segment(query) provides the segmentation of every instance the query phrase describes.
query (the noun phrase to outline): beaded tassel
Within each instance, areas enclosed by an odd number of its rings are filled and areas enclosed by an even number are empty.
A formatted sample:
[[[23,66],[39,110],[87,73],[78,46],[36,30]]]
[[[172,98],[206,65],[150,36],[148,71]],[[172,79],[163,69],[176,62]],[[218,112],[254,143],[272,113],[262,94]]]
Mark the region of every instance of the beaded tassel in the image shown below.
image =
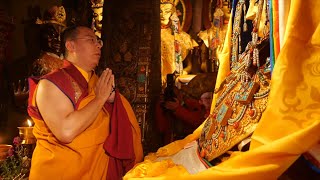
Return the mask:
[[[246,21],[246,15],[245,17],[246,11],[246,5],[244,2],[243,7],[243,12],[244,16],[243,17],[244,21],[243,26],[243,32],[246,32],[248,29]]]
[[[236,53],[241,54],[242,50],[241,43],[241,36],[239,34],[238,39],[238,44],[239,42],[238,47],[239,45],[238,52]]]
[[[254,48],[253,53],[253,57],[254,65],[258,67],[260,66],[259,61],[259,50],[256,48]]]
[[[247,72],[251,64],[250,57],[250,53],[247,53],[245,57],[246,67],[245,69]]]

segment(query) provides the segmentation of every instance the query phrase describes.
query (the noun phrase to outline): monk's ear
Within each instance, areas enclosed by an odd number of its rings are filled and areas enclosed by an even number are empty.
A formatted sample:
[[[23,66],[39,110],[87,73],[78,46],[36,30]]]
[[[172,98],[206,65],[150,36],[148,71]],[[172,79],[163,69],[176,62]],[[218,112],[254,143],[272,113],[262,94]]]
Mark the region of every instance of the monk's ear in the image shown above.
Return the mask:
[[[70,52],[73,52],[75,49],[75,45],[73,41],[66,41],[65,44],[66,49]]]

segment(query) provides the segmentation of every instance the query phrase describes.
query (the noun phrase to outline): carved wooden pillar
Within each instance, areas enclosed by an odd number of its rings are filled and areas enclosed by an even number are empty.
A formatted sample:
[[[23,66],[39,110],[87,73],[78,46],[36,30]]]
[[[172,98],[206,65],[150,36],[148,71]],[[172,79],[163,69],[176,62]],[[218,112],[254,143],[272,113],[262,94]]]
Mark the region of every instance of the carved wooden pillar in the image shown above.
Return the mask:
[[[160,74],[160,29],[159,0],[124,0],[120,1],[114,0],[105,0],[104,7],[102,38],[105,44],[102,50],[102,60],[100,61],[99,70],[105,69],[107,67],[111,68],[115,75],[116,81],[116,85],[124,96],[129,100],[134,110],[142,132],[142,139],[145,152],[155,151],[158,146],[153,129],[153,103],[160,93],[160,87],[161,83]]]

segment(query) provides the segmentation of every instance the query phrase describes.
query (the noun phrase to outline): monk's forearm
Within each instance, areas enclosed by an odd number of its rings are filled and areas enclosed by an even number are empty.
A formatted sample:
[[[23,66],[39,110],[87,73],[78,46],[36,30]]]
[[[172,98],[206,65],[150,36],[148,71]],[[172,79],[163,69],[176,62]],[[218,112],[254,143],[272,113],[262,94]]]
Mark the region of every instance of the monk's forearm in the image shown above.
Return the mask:
[[[63,123],[61,130],[61,136],[59,140],[65,143],[70,143],[80,134],[93,123],[97,116],[101,110],[104,104],[103,100],[101,100],[97,98],[95,98],[80,110],[74,111],[68,115],[67,116]]]

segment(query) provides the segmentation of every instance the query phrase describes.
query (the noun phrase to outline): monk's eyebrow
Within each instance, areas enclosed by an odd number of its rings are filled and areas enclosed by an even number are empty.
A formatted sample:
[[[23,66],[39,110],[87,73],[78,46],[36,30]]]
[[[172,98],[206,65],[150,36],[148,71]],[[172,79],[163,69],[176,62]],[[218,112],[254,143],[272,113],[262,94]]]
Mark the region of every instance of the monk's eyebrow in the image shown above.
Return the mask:
[[[77,37],[80,38],[97,38],[95,36],[89,35],[84,35],[81,37]]]

